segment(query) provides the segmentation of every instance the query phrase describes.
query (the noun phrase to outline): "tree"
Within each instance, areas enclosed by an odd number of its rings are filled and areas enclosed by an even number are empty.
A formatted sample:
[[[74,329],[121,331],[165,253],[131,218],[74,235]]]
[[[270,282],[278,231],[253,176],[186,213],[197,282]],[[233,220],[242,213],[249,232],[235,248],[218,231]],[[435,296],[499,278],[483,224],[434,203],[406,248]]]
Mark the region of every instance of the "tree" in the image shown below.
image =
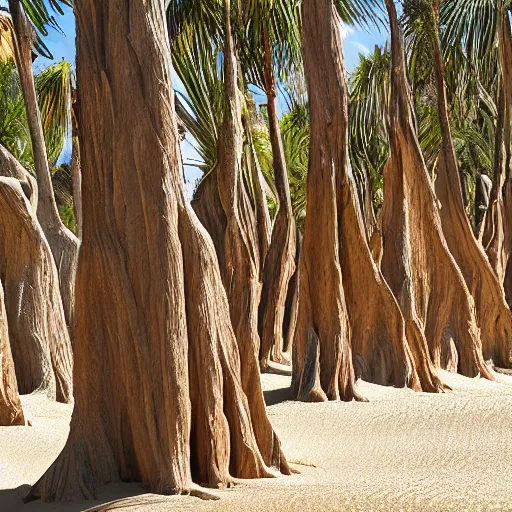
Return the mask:
[[[469,291],[475,302],[476,316],[481,335],[484,359],[491,359],[497,366],[510,366],[512,362],[512,314],[507,304],[501,287],[481,246],[476,240],[469,220],[466,214],[458,164],[452,137],[445,79],[445,72],[439,31],[440,11],[440,0],[421,0],[423,15],[427,17],[427,23],[431,28],[429,38],[434,57],[434,67],[436,79],[437,99],[437,107],[442,141],[437,170],[437,178],[435,184],[436,192],[441,204],[440,213],[443,231],[450,251],[461,271]]]
[[[430,375],[428,386],[433,390],[441,388],[441,384],[434,368],[447,368],[458,371],[468,376],[480,375],[491,378],[482,356],[480,334],[477,324],[474,303],[459,269],[449,250],[443,234],[438,206],[417,138],[410,89],[406,78],[403,43],[395,6],[392,0],[386,0],[391,29],[392,75],[390,115],[388,130],[390,146],[390,156],[384,171],[383,238],[383,273],[399,303],[406,322],[407,337],[417,366],[425,369],[425,376]]]
[[[289,469],[263,407],[259,415],[253,414],[243,387],[242,377],[246,380],[242,347],[231,326],[228,302],[212,241],[186,202],[182,185],[169,47],[162,0],[126,0],[115,5],[95,0],[83,0],[76,4],[77,32],[77,82],[80,99],[79,129],[83,177],[83,236],[78,268],[75,352],[75,405],[68,442],[60,456],[36,485],[27,499],[38,497],[48,501],[95,497],[99,485],[115,480],[140,481],[154,493],[186,493],[194,490],[192,480],[208,486],[227,486],[234,477],[268,477]],[[257,437],[263,424],[267,425],[268,439]],[[256,379],[250,392],[254,395],[262,394]],[[130,98],[131,108],[126,108],[126,97]]]
[[[32,68],[32,52],[34,36],[33,29],[26,16],[19,0],[9,0],[9,7],[14,29],[14,37],[15,59],[20,78],[32,146],[32,150],[39,191],[39,198],[37,208],[37,215],[47,239],[58,267],[60,288],[68,325],[73,325],[74,297],[74,288],[79,241],[64,225],[61,220],[56,206],[42,124],[37,99]],[[42,1],[37,3],[43,4],[41,8],[31,11],[33,22],[36,17],[41,27],[51,20]],[[52,4],[58,4],[57,0]]]
[[[276,104],[277,97],[275,71],[276,67],[283,71],[288,66],[300,66],[300,36],[298,26],[298,9],[294,2],[284,2],[273,0],[253,0],[244,4],[244,13],[247,26],[247,44],[240,44],[241,50],[246,52],[242,59],[247,69],[248,81],[253,82],[264,90],[267,100],[266,108],[272,153],[273,173],[277,199],[277,213],[274,219],[271,242],[263,264],[261,300],[259,306],[259,331],[261,338],[259,356],[261,368],[265,370],[270,359],[283,363],[283,322],[288,285],[295,271],[296,236],[286,162]]]
[[[17,384],[12,356],[10,346],[6,313],[5,309],[3,288],[0,281],[0,357],[2,360],[0,367],[0,426],[20,425],[24,425],[25,421],[24,415],[19,397]]]
[[[73,366],[71,346],[58,285],[57,271],[47,242],[35,213],[36,194],[32,193],[37,188],[32,178],[4,148],[0,146],[0,167],[2,176],[0,180],[0,234],[2,241],[0,252],[0,270],[4,293],[10,345],[15,366],[18,389],[23,394],[39,391],[46,392],[50,397],[62,402],[72,402],[72,370]]]
[[[303,4],[302,33],[305,73],[310,101],[311,124],[306,216],[300,271],[299,308],[293,356],[292,388],[294,395],[303,400],[363,399],[355,390],[354,358],[359,375],[381,384],[410,385],[418,390],[420,383],[405,337],[404,322],[397,303],[372,258],[364,230],[358,198],[348,158],[348,96],[341,45],[340,17],[332,0],[306,0]]]

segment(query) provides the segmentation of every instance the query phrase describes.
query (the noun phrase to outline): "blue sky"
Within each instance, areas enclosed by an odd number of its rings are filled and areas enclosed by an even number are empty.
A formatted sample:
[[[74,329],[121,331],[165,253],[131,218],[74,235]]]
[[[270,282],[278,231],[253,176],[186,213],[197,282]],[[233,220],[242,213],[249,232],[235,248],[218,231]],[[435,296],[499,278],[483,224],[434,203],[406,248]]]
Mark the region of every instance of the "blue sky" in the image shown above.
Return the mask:
[[[344,40],[344,52],[346,69],[350,72],[355,68],[359,61],[359,53],[368,54],[373,51],[374,45],[383,45],[387,36],[385,33],[378,33],[376,29],[369,32],[345,25],[342,29]],[[74,64],[75,58],[75,21],[72,9],[64,7],[65,16],[57,16],[57,20],[64,34],[50,28],[48,36],[44,40],[55,61],[65,60]],[[195,182],[200,176],[200,171],[196,168],[187,166],[186,171],[187,185],[186,183],[187,192],[191,194]],[[190,140],[186,140],[182,145],[183,159],[185,163],[190,160],[199,158]],[[38,56],[34,64],[35,72],[50,65],[53,61]],[[61,156],[60,161],[69,161],[71,153],[71,145],[69,141]],[[174,86],[178,90],[182,89],[176,76],[173,76]],[[0,6],[7,6],[6,0],[0,0]]]

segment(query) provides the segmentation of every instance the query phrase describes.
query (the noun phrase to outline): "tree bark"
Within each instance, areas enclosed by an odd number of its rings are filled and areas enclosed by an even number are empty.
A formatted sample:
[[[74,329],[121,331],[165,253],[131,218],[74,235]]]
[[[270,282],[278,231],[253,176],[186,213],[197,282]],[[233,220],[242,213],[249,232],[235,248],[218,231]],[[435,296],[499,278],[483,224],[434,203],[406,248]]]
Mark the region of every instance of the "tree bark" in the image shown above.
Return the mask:
[[[434,391],[443,387],[435,372],[435,368],[458,368],[462,374],[473,377],[479,374],[490,378],[490,374],[482,358],[480,335],[476,319],[474,303],[458,266],[450,253],[442,231],[441,221],[432,184],[425,165],[414,127],[412,100],[405,73],[405,60],[401,33],[393,0],[386,0],[391,28],[392,52],[392,90],[389,126],[390,156],[384,170],[383,237],[383,254],[382,267],[384,275],[399,303],[406,322],[407,338],[415,359],[423,389]]]
[[[266,259],[271,241],[272,227],[272,222],[268,207],[267,198],[266,185],[254,144],[252,134],[252,128],[248,114],[242,114],[242,125],[245,137],[245,148],[242,161],[243,175],[250,193],[249,195],[252,201],[257,231],[259,252],[259,257],[260,265],[259,272],[263,273],[263,266]],[[238,71],[241,73],[240,66]]]
[[[25,420],[19,395],[14,366],[10,345],[7,318],[5,309],[3,288],[0,281],[0,380],[0,426],[25,425]]]
[[[59,291],[57,273],[50,250],[34,211],[25,194],[19,181],[11,177],[0,177],[0,270],[4,291],[10,343],[20,393],[25,394],[37,391],[46,392],[50,397],[62,402],[72,402],[72,352]]]
[[[487,254],[490,263],[504,289],[509,307],[512,303],[512,225],[510,221],[512,217],[512,178],[510,170],[511,158],[512,74],[512,35],[508,12],[504,10],[498,17],[498,46],[500,81],[500,89],[498,105],[498,117],[496,135],[494,177],[489,206],[483,223],[482,242]]]
[[[273,225],[271,242],[263,269],[263,283],[261,300],[259,308],[259,330],[261,337],[261,343],[259,356],[261,369],[265,369],[270,359],[277,362],[283,362],[284,341],[283,332],[283,319],[289,282],[295,271],[295,262],[296,234],[287,171],[276,106],[276,94],[271,52],[268,35],[265,31],[263,38],[264,42],[264,69],[269,129],[273,158],[274,178],[278,201],[278,211]]]
[[[83,0],[76,6],[77,24],[77,74],[81,101],[80,132],[83,179],[83,238],[77,274],[77,319],[75,349],[76,404],[67,445],[59,457],[32,490],[27,500],[39,497],[46,501],[93,498],[102,484],[116,480],[142,482],[150,492],[168,494],[195,492],[192,481],[216,487],[230,484],[233,476],[252,477],[272,476],[288,469],[275,435],[267,441],[274,448],[268,465],[257,436],[257,426],[268,421],[264,408],[259,416],[253,415],[242,387],[243,364],[240,360],[228,311],[228,303],[211,239],[186,203],[181,177],[179,146],[171,78],[171,63],[163,0],[120,0],[115,3]],[[258,380],[251,392],[262,395]]]
[[[445,82],[444,67],[440,40],[437,33],[433,42],[435,72],[436,76],[438,113],[441,128],[442,142],[436,186],[436,192],[441,204],[441,218],[443,230],[449,249],[460,269],[475,303],[477,321],[480,329],[484,360],[491,360],[500,367],[510,367],[512,363],[512,314],[506,302],[502,288],[487,258],[483,249],[474,236],[470,221],[465,212],[464,197],[459,175],[459,170],[452,139]],[[434,3],[434,19],[439,20],[439,2]]]
[[[355,391],[355,377],[352,354],[361,375],[380,383],[412,386],[418,388],[419,384],[405,337],[404,323],[397,303],[374,262],[367,243],[356,190],[348,159],[348,96],[341,44],[340,20],[332,0],[304,0],[302,33],[305,72],[310,101],[311,123],[310,155],[307,188],[307,209],[300,272],[299,308],[293,356],[292,389],[295,396],[302,400],[362,399]]]
[[[32,146],[32,150],[38,185],[38,193],[37,216],[49,243],[59,274],[59,283],[67,322],[69,326],[73,325],[75,276],[79,243],[77,238],[65,227],[60,218],[55,200],[41,119],[36,95],[32,65],[32,45],[33,31],[22,10],[19,0],[9,0],[9,7],[13,23],[15,35],[15,55],[23,96]]]
[[[82,235],[83,216],[82,209],[82,176],[81,171],[80,148],[78,130],[79,106],[78,95],[76,89],[72,89],[72,146],[71,169],[72,178],[73,200],[73,205],[76,233],[79,240],[81,239]]]
[[[297,225],[295,223],[296,236],[295,271],[289,282],[283,321],[283,334],[284,340],[283,351],[286,355],[287,359],[291,359],[291,354],[297,321],[299,294],[299,275],[300,266],[299,264],[302,251],[302,235]]]

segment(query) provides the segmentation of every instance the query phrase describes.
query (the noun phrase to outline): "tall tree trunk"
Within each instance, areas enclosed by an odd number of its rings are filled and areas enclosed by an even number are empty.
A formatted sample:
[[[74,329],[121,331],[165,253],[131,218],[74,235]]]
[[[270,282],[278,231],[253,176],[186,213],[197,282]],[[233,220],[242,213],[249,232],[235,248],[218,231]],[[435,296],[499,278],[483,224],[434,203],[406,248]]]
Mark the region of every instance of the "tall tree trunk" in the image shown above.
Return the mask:
[[[302,32],[305,72],[310,101],[311,123],[310,156],[308,173],[307,208],[300,273],[299,308],[293,356],[292,388],[294,395],[303,400],[362,399],[355,391],[355,378],[352,353],[362,376],[383,384],[410,385],[418,389],[419,383],[406,342],[403,318],[395,300],[373,260],[367,243],[356,190],[348,159],[348,96],[341,44],[341,23],[332,0],[305,0],[303,4],[303,21]]]
[[[25,194],[19,181],[11,177],[0,177],[0,272],[4,291],[10,343],[20,393],[25,394],[37,391],[45,392],[51,397],[63,402],[72,402],[72,352],[59,291],[57,274],[51,253],[32,206]]]
[[[441,128],[442,142],[436,186],[437,195],[441,203],[441,218],[443,230],[450,251],[461,270],[467,286],[475,302],[476,316],[480,328],[484,359],[490,359],[500,366],[512,366],[512,313],[508,307],[500,283],[491,267],[482,247],[474,236],[469,219],[466,214],[457,161],[452,139],[446,91],[443,60],[439,35],[436,31],[436,36],[433,42],[435,75],[436,73],[438,113]],[[435,1],[433,5],[434,18],[439,24],[439,1]]]
[[[83,216],[82,209],[82,177],[81,170],[80,149],[78,129],[79,105],[77,90],[73,88],[72,93],[72,146],[71,169],[72,179],[73,201],[75,225],[78,239],[81,239],[82,235]]]
[[[383,254],[382,267],[384,275],[399,303],[406,321],[407,338],[418,368],[423,368],[420,378],[424,389],[436,390],[442,386],[435,372],[435,368],[459,369],[464,375],[473,376],[477,374],[491,377],[482,357],[480,335],[476,320],[474,303],[459,269],[449,250],[443,234],[437,201],[415,132],[411,96],[405,73],[405,60],[401,33],[393,0],[385,0],[390,20],[392,47],[392,88],[389,126],[390,156],[384,171],[383,236]]]
[[[295,223],[296,239],[295,268],[296,269],[289,283],[283,320],[283,335],[284,339],[283,352],[286,354],[291,354],[297,321],[299,293],[299,273],[300,268],[299,264],[302,250],[302,234]]]
[[[73,325],[75,276],[79,243],[77,238],[65,227],[60,218],[55,200],[41,119],[36,95],[32,65],[32,47],[33,31],[21,8],[20,0],[9,0],[9,7],[13,23],[15,35],[15,55],[27,117],[32,146],[32,150],[38,185],[38,194],[37,215],[49,244],[59,272],[59,281],[66,319],[69,326]]]
[[[10,345],[7,319],[4,301],[4,296],[2,283],[0,281],[0,383],[0,426],[25,425],[25,420],[19,395],[14,366]]]
[[[496,135],[494,178],[489,207],[485,217],[482,236],[482,241],[492,267],[504,289],[508,304],[512,305],[512,221],[512,192],[511,159],[512,85],[512,40],[511,27],[508,12],[504,10],[498,16],[498,45],[500,80],[500,89],[498,105],[498,117]]]
[[[265,30],[264,37],[264,69],[270,139],[272,148],[274,177],[278,201],[278,209],[273,228],[271,242],[267,256],[264,263],[262,296],[259,308],[259,330],[261,337],[261,343],[259,356],[261,369],[266,368],[270,359],[279,362],[283,362],[284,339],[283,334],[283,319],[289,282],[295,271],[295,265],[296,231],[292,208],[288,177],[278,117],[276,107],[276,92],[272,61],[271,47],[268,39],[268,35]]]
[[[265,179],[263,175],[254,144],[248,115],[242,115],[242,123],[245,133],[246,141],[246,149],[243,162],[248,170],[248,178],[250,179],[251,197],[253,198],[255,219],[257,228],[260,266],[259,272],[262,272],[264,263],[266,259],[271,240],[272,228],[272,223],[267,202],[267,195],[265,189]]]
[[[277,470],[289,471],[275,435],[272,439],[274,456],[268,465],[256,435],[260,423],[269,422],[264,409],[255,417],[242,387],[243,363],[240,359],[228,312],[229,307],[211,239],[187,205],[181,179],[178,137],[171,80],[171,64],[163,0],[120,0],[114,3],[95,0],[81,0],[77,5],[77,75],[81,99],[80,132],[83,179],[84,228],[77,277],[77,320],[75,346],[76,403],[68,441],[61,455],[32,490],[27,500],[41,496],[45,501],[93,498],[101,484],[115,480],[142,482],[151,492],[167,494],[193,491],[192,480],[215,487],[229,484],[233,477],[275,476]],[[261,393],[258,381],[252,383],[254,391]]]

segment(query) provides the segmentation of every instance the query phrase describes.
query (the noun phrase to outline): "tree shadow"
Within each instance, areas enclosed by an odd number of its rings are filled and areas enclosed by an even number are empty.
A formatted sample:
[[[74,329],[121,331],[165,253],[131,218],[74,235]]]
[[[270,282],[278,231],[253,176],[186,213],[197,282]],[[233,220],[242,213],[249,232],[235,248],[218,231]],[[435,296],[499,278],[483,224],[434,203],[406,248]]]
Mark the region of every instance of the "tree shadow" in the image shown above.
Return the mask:
[[[26,484],[14,489],[0,490],[0,512],[106,512],[120,510],[139,509],[143,507],[149,511],[166,502],[170,503],[177,500],[182,503],[182,510],[188,509],[193,510],[191,501],[195,499],[188,496],[168,496],[148,494],[147,490],[136,484],[115,483],[104,486],[101,490],[96,500],[74,502],[50,503],[44,503],[39,500],[24,504],[23,499],[31,489],[31,485]]]
[[[270,406],[278,404],[287,401],[294,400],[294,398],[290,387],[288,386],[286,387],[264,391],[264,397],[266,406]]]

